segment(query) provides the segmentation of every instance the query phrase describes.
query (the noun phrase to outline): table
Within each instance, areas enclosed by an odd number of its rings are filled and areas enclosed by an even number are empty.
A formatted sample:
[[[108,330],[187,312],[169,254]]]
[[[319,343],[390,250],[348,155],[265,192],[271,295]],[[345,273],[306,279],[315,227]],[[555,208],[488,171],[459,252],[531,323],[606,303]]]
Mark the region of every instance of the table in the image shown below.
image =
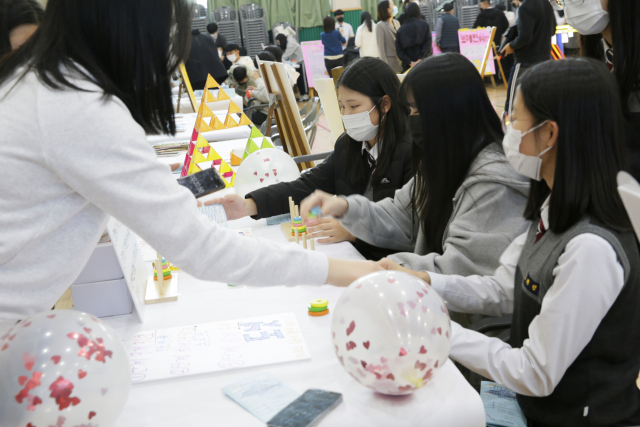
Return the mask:
[[[467,383],[450,359],[429,385],[408,396],[386,396],[375,393],[359,384],[345,372],[333,353],[330,334],[330,316],[312,317],[307,314],[307,305],[312,299],[323,298],[328,300],[331,312],[344,289],[328,285],[287,287],[230,287],[223,283],[200,281],[181,271],[179,301],[146,306],[146,323],[139,323],[136,314],[102,319],[116,330],[122,339],[126,340],[139,332],[147,330],[290,312],[295,313],[311,356],[311,360],[160,381],[132,385],[127,404],[117,422],[117,427],[172,426],[264,426],[264,424],[222,393],[221,389],[227,385],[260,372],[270,372],[301,394],[309,388],[315,388],[342,393],[344,401],[321,422],[319,426],[429,426],[466,427],[485,426],[484,409],[478,393]],[[229,222],[230,229],[252,227],[253,236],[292,245],[286,241],[279,225],[267,226],[265,220],[255,221],[249,218]],[[363,259],[351,244],[344,242],[330,245],[317,244],[315,249],[336,258],[351,259]],[[218,197],[222,193],[231,193],[234,189],[230,188],[204,198]],[[164,163],[172,163],[181,157],[159,159]],[[241,141],[219,143],[228,147]]]

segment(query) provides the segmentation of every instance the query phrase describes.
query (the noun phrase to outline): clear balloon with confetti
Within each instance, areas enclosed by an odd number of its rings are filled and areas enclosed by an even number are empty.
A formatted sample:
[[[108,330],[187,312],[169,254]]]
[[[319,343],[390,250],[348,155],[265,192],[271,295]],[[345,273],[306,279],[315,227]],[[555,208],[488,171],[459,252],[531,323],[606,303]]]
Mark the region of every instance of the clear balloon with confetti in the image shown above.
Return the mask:
[[[334,349],[340,362],[349,375],[364,386],[383,394],[396,395],[409,394],[429,383],[447,360],[451,344],[450,316],[443,300],[427,283],[416,277],[406,273],[394,271],[384,271],[370,274],[355,281],[343,292],[334,309],[331,326]]]
[[[55,310],[34,315],[16,324],[0,338],[0,426],[34,427],[105,427],[113,425],[124,406],[130,389],[130,371],[128,357],[122,342],[113,329],[92,315],[71,310]]]

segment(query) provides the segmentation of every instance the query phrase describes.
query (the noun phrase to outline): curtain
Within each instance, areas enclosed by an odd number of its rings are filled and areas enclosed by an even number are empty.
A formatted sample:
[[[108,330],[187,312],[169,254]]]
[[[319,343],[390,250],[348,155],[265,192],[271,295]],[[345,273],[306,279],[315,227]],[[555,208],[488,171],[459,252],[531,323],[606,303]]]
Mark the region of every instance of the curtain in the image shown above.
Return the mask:
[[[380,0],[361,0],[361,6],[363,11],[368,11],[371,15],[374,21],[377,21],[377,6]],[[399,0],[398,3],[402,3]],[[394,4],[396,3],[395,1]]]
[[[299,28],[313,27],[322,25],[322,19],[330,13],[330,4],[329,0],[208,0],[208,8],[209,12],[213,12],[217,8],[223,6],[230,6],[239,11],[239,7],[245,4],[257,4],[265,9],[268,28],[270,29],[274,23],[282,21],[290,22],[295,26]]]

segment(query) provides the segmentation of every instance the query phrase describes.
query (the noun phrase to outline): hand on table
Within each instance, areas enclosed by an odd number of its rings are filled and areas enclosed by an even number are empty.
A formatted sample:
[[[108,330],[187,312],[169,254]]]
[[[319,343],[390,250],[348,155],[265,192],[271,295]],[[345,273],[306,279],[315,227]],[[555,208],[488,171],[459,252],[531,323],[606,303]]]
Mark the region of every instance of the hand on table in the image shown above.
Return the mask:
[[[329,272],[326,284],[327,283],[335,286],[344,287],[349,285],[359,278],[377,271],[383,271],[382,267],[372,261],[359,261],[347,260],[333,259],[329,258]]]
[[[335,217],[339,217],[345,214],[348,209],[348,203],[345,199],[336,197],[317,189],[313,194],[304,199],[300,205],[300,214],[305,223],[310,210],[317,206],[321,208],[322,214]],[[312,226],[318,224],[319,220],[311,220],[307,223]]]
[[[426,272],[422,272],[411,270],[402,266],[387,258],[382,258],[377,264],[385,270],[391,270],[404,272],[415,276],[423,280],[429,284],[431,283],[429,274]]]
[[[506,57],[511,54],[514,53],[514,49],[512,48],[510,43],[509,43],[502,49],[501,54],[505,56]]]
[[[221,204],[225,211],[228,220],[234,220],[249,216],[257,215],[257,207],[254,200],[250,198],[249,199],[245,199],[235,194],[230,194],[220,198],[216,198],[205,202],[205,205]]]
[[[317,226],[309,227],[308,230],[312,238],[327,237],[318,240],[318,243],[328,244],[331,243],[336,243],[346,241],[355,242],[356,238],[343,227],[337,219],[329,217],[319,218],[317,221]]]
[[[171,169],[172,172],[176,171],[178,169],[182,166],[182,163],[173,163],[169,165]]]

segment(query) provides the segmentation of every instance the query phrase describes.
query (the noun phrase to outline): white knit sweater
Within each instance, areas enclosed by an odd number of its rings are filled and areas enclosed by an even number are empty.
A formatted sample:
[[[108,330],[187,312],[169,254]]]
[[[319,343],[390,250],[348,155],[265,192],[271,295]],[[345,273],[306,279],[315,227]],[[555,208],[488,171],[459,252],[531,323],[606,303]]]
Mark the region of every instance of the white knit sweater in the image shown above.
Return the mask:
[[[16,320],[50,308],[81,272],[105,227],[109,215],[116,217],[184,271],[200,279],[238,284],[270,285],[321,284],[327,280],[328,258],[320,253],[239,236],[233,231],[202,221],[193,196],[187,189],[177,184],[168,167],[158,162],[154,151],[147,143],[143,129],[134,121],[125,105],[117,97],[104,101],[102,91],[92,83],[76,79],[75,84],[92,92],[53,90],[44,86],[31,71],[9,92],[15,81],[11,81],[0,87],[0,322]]]

